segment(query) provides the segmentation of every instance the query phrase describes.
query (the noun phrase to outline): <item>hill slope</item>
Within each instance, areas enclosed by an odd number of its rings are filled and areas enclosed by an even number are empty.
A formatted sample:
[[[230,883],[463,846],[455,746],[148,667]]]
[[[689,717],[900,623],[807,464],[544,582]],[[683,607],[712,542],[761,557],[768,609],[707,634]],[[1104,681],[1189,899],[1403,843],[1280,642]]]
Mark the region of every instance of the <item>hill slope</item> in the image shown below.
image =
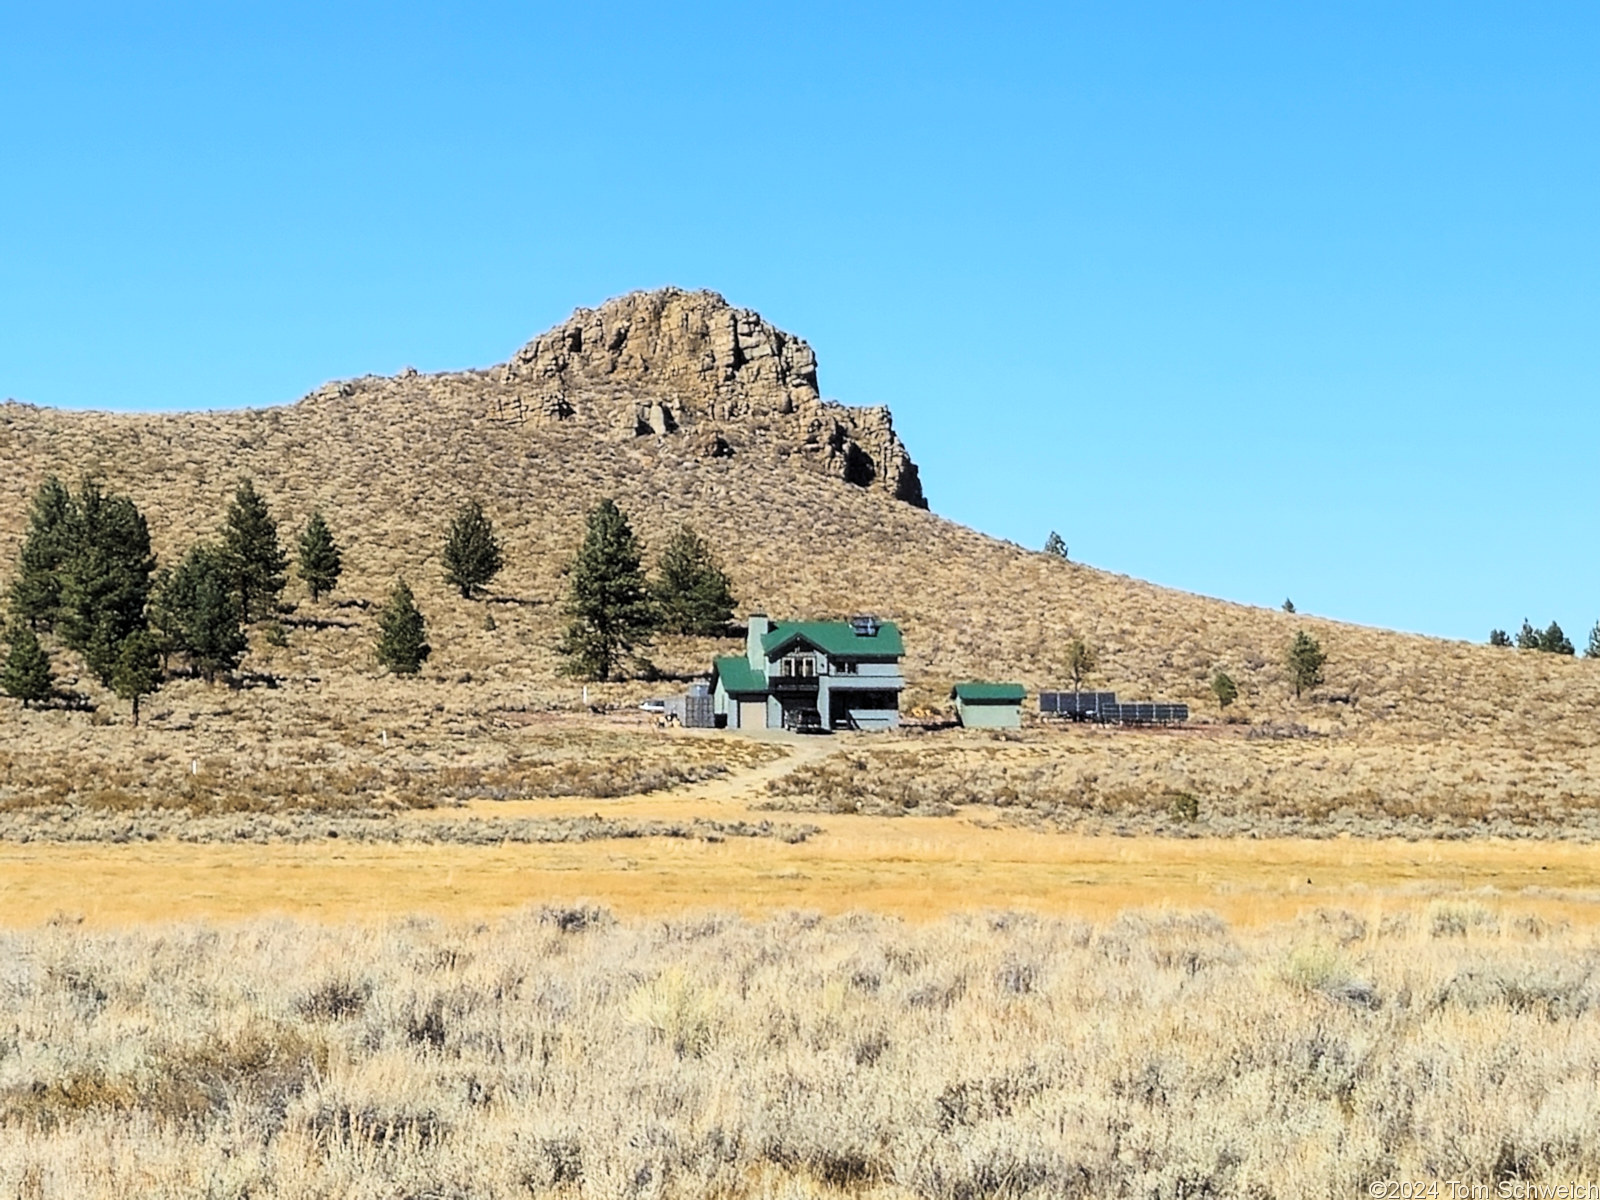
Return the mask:
[[[669,291],[624,296],[538,337],[498,369],[331,383],[286,408],[159,415],[63,412],[8,402],[0,413],[0,575],[15,561],[31,492],[46,475],[96,475],[145,509],[162,559],[170,562],[190,540],[213,533],[237,480],[251,475],[278,515],[287,543],[315,507],[324,510],[346,550],[347,577],[333,601],[379,600],[397,574],[411,580],[433,625],[432,675],[455,680],[467,672],[536,700],[571,696],[555,655],[564,567],[581,537],[583,511],[605,495],[615,497],[652,547],[687,520],[713,540],[746,608],[805,618],[871,610],[904,623],[915,702],[934,703],[955,678],[1020,679],[1035,688],[1063,683],[1063,644],[1080,636],[1101,652],[1094,685],[1213,710],[1205,685],[1219,666],[1241,683],[1243,714],[1330,730],[1377,727],[1426,735],[1490,732],[1591,742],[1588,715],[1600,699],[1600,665],[1380,631],[1202,598],[1040,555],[948,522],[925,509],[916,469],[883,409],[849,409],[821,401],[810,347],[712,294]],[[258,649],[252,664],[292,677],[351,672],[374,676],[364,608],[312,607],[295,583],[288,594],[307,623],[284,650]],[[507,543],[509,565],[494,587],[495,630],[484,629],[485,605],[464,603],[442,584],[437,555],[452,509],[469,495],[482,498]],[[1325,689],[1294,701],[1281,662],[1290,637],[1308,627],[1330,653]],[[655,655],[664,666],[686,671],[705,662],[711,643],[669,643]]]

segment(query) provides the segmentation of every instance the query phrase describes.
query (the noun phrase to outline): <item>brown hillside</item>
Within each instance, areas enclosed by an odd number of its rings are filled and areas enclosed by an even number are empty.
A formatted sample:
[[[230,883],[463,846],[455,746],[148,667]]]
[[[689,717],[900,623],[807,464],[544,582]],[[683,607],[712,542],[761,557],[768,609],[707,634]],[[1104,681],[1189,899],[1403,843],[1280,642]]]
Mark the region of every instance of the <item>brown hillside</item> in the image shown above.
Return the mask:
[[[171,686],[152,706],[155,726],[245,708],[308,732],[406,711],[446,682],[455,689],[436,703],[457,734],[472,734],[489,709],[574,703],[578,688],[557,675],[562,569],[581,537],[583,511],[602,497],[615,497],[652,547],[685,520],[713,539],[746,607],[792,618],[874,611],[904,624],[913,705],[938,705],[952,680],[979,676],[1061,686],[1064,644],[1080,636],[1101,653],[1093,683],[1135,699],[1180,699],[1215,717],[1206,682],[1219,666],[1240,682],[1239,714],[1261,726],[1414,739],[1490,737],[1511,756],[1543,746],[1587,763],[1600,687],[1600,664],[1393,633],[1211,600],[1050,558],[964,528],[925,510],[915,468],[882,409],[847,409],[819,399],[814,356],[805,344],[711,294],[668,291],[622,297],[537,338],[501,368],[452,374],[367,378],[326,386],[281,409],[152,415],[63,412],[8,402],[0,412],[0,574],[15,560],[31,493],[47,475],[99,477],[145,509],[162,560],[171,561],[191,539],[213,535],[236,481],[250,475],[275,509],[287,544],[319,506],[346,550],[346,577],[332,599],[312,607],[298,581],[290,583],[289,647],[274,650],[257,637],[247,666],[292,686],[225,701],[195,682]],[[470,495],[481,498],[501,531],[509,560],[487,603],[465,603],[441,582],[439,546],[453,508]],[[421,685],[382,680],[371,659],[371,604],[403,573],[417,590],[435,649]],[[1281,662],[1292,634],[1311,629],[1330,654],[1325,687],[1293,700]],[[682,672],[705,666],[713,643],[668,641],[653,652],[660,666]],[[599,690],[600,698],[630,699],[666,685],[637,683]],[[42,721],[5,704],[0,724]]]

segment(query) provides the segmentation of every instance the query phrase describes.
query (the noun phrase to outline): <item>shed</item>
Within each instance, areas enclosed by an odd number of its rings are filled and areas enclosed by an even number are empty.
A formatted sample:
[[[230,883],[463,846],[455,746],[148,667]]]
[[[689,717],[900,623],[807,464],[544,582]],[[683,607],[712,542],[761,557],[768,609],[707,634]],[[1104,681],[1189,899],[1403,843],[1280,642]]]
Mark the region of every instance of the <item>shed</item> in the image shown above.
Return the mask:
[[[1021,727],[1021,707],[1025,698],[1025,689],[1022,684],[974,682],[959,683],[952,689],[951,697],[954,701],[958,718],[965,728],[999,728],[1013,729]]]

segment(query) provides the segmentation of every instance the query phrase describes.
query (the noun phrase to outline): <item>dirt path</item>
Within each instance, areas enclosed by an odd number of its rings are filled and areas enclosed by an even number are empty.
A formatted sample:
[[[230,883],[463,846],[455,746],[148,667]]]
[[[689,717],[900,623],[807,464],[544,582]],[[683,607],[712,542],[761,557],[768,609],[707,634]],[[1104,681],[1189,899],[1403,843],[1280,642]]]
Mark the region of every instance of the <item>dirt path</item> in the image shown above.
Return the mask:
[[[786,755],[753,768],[732,770],[729,774],[678,789],[613,799],[569,798],[517,800],[474,800],[463,806],[419,811],[406,819],[458,818],[464,815],[493,818],[577,816],[598,813],[617,818],[688,819],[699,817],[718,819],[749,818],[752,806],[764,797],[768,785],[792,772],[849,750],[856,742],[855,735],[805,736],[778,731],[749,736],[765,744],[781,747]],[[786,819],[809,821],[808,815],[775,814]]]

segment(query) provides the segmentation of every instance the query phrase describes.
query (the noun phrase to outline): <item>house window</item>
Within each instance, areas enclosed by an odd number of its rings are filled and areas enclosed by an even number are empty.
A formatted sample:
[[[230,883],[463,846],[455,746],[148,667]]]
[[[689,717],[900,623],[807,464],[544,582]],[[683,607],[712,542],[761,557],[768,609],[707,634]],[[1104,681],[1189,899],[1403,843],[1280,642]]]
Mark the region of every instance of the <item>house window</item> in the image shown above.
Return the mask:
[[[844,674],[853,675],[858,674],[858,668],[859,664],[853,661],[843,660],[833,660],[831,663],[831,669],[834,674]]]

